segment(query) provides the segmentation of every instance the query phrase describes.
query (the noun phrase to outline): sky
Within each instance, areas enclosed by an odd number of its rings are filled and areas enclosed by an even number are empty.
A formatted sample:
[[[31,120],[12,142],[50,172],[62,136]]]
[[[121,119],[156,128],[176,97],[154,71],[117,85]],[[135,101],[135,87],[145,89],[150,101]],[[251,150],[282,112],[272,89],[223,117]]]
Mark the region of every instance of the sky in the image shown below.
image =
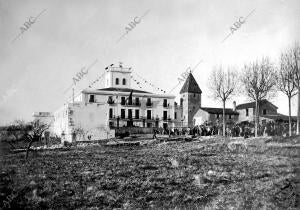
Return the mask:
[[[180,89],[183,83],[177,85],[181,74],[189,68],[194,69],[193,74],[202,91],[202,106],[221,107],[221,103],[212,98],[208,86],[209,74],[215,65],[235,66],[238,71],[242,71],[242,65],[267,55],[277,66],[280,53],[300,39],[300,0],[253,0],[249,1],[237,0],[226,1],[218,0],[187,0],[183,1],[175,0],[108,0],[71,0],[0,0],[0,125],[5,125],[17,119],[31,120],[33,112],[44,111],[53,112],[63,105],[72,94],[70,87],[76,74],[82,70],[86,72],[75,86],[75,94],[87,87],[104,72],[106,66],[122,62],[123,66],[132,68],[132,74],[136,79],[140,79],[138,75],[167,93],[175,87],[171,93],[178,97]],[[288,113],[287,97],[279,92],[276,97],[270,100],[279,107],[278,111],[284,114]],[[237,100],[237,104],[250,101],[244,95],[241,89],[231,100],[227,102],[227,107],[232,107],[232,100]],[[232,34],[230,29],[239,19],[243,21]],[[94,84],[92,88],[100,88],[104,86],[102,78]],[[292,114],[296,115],[297,101],[294,97],[292,104]],[[143,84],[143,89],[153,92],[157,91],[149,85]],[[139,89],[138,84],[132,87]],[[135,25],[129,24],[136,21]]]

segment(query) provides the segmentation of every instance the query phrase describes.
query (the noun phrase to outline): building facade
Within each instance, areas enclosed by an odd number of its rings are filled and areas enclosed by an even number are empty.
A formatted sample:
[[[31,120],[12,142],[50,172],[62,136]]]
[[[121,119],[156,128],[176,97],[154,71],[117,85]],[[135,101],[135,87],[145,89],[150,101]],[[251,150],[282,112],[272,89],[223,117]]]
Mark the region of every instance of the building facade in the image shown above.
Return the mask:
[[[99,89],[84,89],[73,101],[66,104],[54,113],[54,126],[53,133],[64,136],[66,141],[89,140],[96,140],[114,137],[114,129],[121,127],[174,127],[175,123],[174,116],[175,104],[174,102],[175,96],[167,94],[157,94],[131,88],[131,70],[122,66],[116,67],[111,66],[106,69],[105,77],[105,88]],[[79,132],[83,135],[78,136]]]

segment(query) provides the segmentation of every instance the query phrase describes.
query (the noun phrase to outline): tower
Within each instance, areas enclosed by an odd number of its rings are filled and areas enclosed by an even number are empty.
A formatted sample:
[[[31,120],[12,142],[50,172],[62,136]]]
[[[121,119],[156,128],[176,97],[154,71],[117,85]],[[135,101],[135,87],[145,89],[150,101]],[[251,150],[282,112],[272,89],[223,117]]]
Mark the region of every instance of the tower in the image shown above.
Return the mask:
[[[121,62],[119,65],[119,66],[111,64],[110,66],[106,67],[105,82],[105,88],[131,88],[131,68],[124,68]]]
[[[201,106],[201,96],[202,92],[198,84],[193,76],[191,72],[190,72],[183,86],[180,91],[182,108],[182,114],[183,126],[188,126],[190,127],[194,125],[193,120],[194,116]]]

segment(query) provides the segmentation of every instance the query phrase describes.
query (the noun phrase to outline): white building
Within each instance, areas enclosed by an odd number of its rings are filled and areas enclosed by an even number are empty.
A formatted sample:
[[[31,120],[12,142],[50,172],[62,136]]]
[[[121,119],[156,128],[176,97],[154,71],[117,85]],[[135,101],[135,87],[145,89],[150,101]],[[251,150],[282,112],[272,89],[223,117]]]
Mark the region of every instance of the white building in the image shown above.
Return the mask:
[[[129,68],[117,67],[110,66],[106,68],[106,72],[104,77],[105,81],[105,87],[101,89],[84,89],[73,101],[66,104],[54,113],[53,133],[63,137],[63,139],[67,141],[90,140],[99,140],[114,137],[114,128],[126,126],[147,127],[173,127],[176,120],[174,120],[175,111],[174,102],[175,96],[166,94],[156,94],[145,91],[133,89],[131,87],[131,72]]]

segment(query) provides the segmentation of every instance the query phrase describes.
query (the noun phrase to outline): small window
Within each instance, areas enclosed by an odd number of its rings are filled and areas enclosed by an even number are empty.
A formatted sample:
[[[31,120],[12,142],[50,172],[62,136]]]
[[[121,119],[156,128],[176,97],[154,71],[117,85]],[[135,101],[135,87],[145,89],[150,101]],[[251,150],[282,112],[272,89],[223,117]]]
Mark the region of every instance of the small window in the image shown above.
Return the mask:
[[[121,119],[124,119],[125,117],[125,109],[121,109]]]
[[[127,79],[123,78],[122,83],[122,85],[126,85],[126,80]]]
[[[167,120],[167,114],[168,116],[167,111],[163,111],[163,119],[166,120]]]
[[[146,106],[151,106],[152,105],[151,100],[151,98],[147,98]]]
[[[263,115],[266,115],[267,114],[267,110],[265,109],[263,109]]]
[[[219,119],[219,114],[216,114],[216,118]]]
[[[135,110],[135,118],[138,119],[139,119],[139,110]]]
[[[135,105],[139,106],[140,104],[139,98],[137,98],[139,97],[135,98]]]
[[[114,102],[113,97],[112,96],[108,96],[108,104],[113,104]]]
[[[95,95],[89,95],[89,102],[95,102]]]
[[[147,110],[147,119],[151,119],[151,110]]]
[[[125,101],[126,101],[125,97],[121,97],[121,105],[125,105]]]
[[[116,78],[116,85],[119,85],[119,78]]]
[[[175,112],[174,115],[174,119],[177,119],[177,112]]]
[[[128,119],[132,119],[132,109],[128,109]]]
[[[196,97],[196,94],[194,92],[194,97]]]
[[[111,107],[109,110],[109,118],[113,118],[113,109]]]
[[[247,107],[246,112],[246,116],[249,116],[249,111]]]
[[[229,119],[232,119],[232,117],[233,116],[229,115]]]
[[[167,99],[164,99],[163,102],[163,107],[167,107]]]

